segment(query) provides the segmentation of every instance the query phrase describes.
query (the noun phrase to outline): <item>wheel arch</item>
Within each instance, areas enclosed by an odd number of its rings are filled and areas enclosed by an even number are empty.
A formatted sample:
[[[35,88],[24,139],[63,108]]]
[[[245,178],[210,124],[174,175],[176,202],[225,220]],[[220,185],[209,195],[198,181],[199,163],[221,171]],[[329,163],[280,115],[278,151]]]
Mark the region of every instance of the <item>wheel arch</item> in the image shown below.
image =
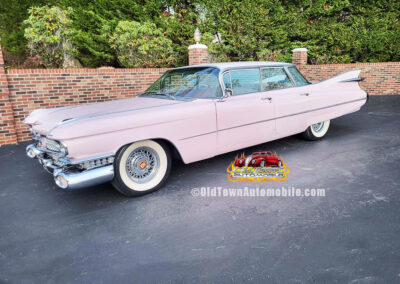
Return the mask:
[[[171,157],[176,160],[183,161],[181,154],[176,146],[176,145],[169,140],[164,138],[147,138],[149,139],[144,139],[130,142],[123,145],[117,150],[115,155],[117,156],[121,150],[125,147],[130,145],[134,143],[146,140],[152,140],[159,143],[160,142],[166,145],[170,151]]]

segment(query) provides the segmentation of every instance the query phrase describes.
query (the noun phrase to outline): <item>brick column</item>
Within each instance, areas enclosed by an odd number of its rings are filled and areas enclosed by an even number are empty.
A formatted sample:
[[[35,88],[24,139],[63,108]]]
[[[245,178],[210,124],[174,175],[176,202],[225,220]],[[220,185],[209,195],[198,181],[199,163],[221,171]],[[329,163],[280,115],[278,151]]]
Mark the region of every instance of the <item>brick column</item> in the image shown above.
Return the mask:
[[[298,65],[306,65],[307,63],[307,49],[305,48],[297,48],[292,50],[292,63]]]
[[[208,63],[209,56],[208,52],[208,48],[206,45],[202,44],[193,44],[195,45],[191,45],[188,47],[189,51],[188,53],[189,65],[201,64]]]
[[[4,67],[4,62],[2,49],[0,45],[0,145],[11,144],[17,144],[17,137],[15,127],[13,112],[11,103],[9,97],[9,93],[8,82],[6,74]]]

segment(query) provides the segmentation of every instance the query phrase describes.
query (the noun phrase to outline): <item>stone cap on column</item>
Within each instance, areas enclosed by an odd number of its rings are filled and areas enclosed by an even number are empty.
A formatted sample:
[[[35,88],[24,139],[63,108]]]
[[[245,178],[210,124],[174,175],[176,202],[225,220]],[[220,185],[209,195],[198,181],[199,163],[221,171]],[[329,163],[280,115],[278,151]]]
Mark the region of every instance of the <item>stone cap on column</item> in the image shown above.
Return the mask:
[[[208,49],[208,46],[207,46],[203,44],[197,44],[199,43],[192,45],[191,44],[188,48],[189,50],[194,49]]]
[[[307,52],[308,51],[307,48],[296,48],[291,51],[293,52]]]

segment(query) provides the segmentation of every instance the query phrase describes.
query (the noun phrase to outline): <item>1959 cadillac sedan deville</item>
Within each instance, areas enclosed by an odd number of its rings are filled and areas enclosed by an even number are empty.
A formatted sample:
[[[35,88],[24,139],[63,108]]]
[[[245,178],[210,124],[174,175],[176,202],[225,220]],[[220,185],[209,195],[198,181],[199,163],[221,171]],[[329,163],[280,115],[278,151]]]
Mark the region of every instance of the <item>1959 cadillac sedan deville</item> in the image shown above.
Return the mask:
[[[116,189],[127,196],[138,196],[157,190],[164,184],[171,170],[172,158],[178,157],[186,164],[213,157],[217,155],[299,133],[311,140],[320,139],[327,133],[331,119],[359,110],[366,102],[368,95],[358,86],[360,70],[350,71],[311,85],[292,64],[275,62],[234,62],[197,65],[169,70],[144,92],[129,99],[48,109],[35,110],[25,120],[34,136],[34,143],[27,147],[27,155],[38,160],[54,177],[56,184],[63,189],[74,189],[111,181]]]

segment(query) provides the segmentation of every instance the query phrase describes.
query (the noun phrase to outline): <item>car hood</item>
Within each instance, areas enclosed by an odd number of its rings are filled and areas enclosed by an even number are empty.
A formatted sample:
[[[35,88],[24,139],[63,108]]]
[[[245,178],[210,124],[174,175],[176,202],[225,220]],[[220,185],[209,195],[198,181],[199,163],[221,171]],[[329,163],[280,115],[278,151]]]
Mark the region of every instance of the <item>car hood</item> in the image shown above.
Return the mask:
[[[140,110],[150,109],[160,107],[181,103],[183,101],[178,101],[145,97],[134,97],[134,98],[98,103],[92,103],[53,108],[51,109],[41,109],[33,111],[24,121],[24,123],[31,125],[35,131],[43,135],[48,135],[55,127],[64,123],[95,117],[99,117],[124,112],[132,112]]]

